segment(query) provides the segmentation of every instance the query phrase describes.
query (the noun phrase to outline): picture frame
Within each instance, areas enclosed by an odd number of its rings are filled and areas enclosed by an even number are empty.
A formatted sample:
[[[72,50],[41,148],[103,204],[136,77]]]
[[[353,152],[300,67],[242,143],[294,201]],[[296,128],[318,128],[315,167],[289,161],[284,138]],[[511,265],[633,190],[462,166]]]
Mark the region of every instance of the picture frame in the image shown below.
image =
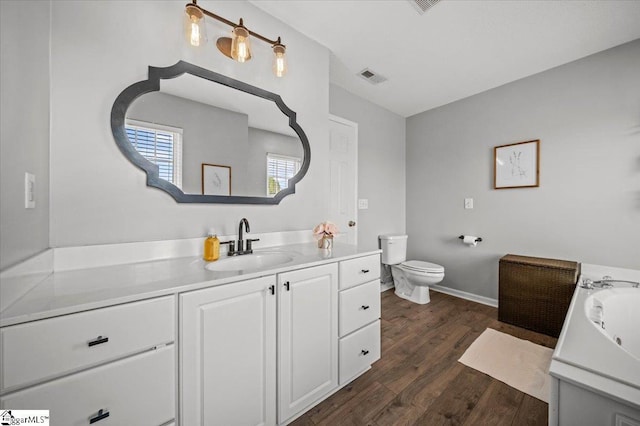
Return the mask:
[[[524,188],[527,187],[539,187],[540,147],[540,140],[527,141],[504,145],[494,147],[494,189]]]
[[[202,183],[202,195],[214,195],[231,196],[231,167],[229,166],[205,163],[202,163],[201,169]]]

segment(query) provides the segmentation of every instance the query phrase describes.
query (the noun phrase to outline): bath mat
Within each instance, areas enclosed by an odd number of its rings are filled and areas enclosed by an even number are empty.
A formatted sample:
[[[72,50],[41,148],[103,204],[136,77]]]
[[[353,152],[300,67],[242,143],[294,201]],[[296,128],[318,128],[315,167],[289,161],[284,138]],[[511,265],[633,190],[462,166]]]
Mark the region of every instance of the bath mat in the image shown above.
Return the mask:
[[[549,402],[550,377],[548,373],[553,350],[509,335],[492,329],[487,328],[470,346],[458,361],[488,375],[506,384],[545,402]]]

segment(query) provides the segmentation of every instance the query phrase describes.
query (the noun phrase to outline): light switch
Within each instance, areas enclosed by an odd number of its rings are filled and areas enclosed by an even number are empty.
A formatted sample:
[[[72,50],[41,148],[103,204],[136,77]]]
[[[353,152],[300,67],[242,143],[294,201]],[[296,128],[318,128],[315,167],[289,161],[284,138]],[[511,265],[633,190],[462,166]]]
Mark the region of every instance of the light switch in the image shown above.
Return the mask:
[[[464,201],[464,208],[467,209],[473,209],[473,198],[465,198]]]
[[[25,174],[25,209],[31,209],[35,208],[35,175],[27,172]]]
[[[358,199],[358,209],[368,209],[368,199]]]

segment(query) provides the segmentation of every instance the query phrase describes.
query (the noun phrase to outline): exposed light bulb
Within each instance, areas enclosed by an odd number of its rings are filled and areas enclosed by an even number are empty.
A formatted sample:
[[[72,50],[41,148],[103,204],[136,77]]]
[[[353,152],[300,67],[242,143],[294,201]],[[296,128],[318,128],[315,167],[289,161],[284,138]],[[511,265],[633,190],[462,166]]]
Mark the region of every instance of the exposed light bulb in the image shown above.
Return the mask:
[[[199,26],[197,20],[197,18],[193,17],[192,16],[191,29],[190,45],[197,47],[200,46],[200,31]]]
[[[287,70],[287,66],[285,52],[285,46],[280,43],[280,39],[278,39],[278,43],[273,46],[274,55],[273,72],[278,77],[282,77],[286,74]]]
[[[237,61],[242,63],[246,61],[248,57],[248,50],[246,40],[246,38],[242,37],[238,37],[237,44]]]
[[[240,21],[240,25],[233,29],[233,36],[231,50],[231,57],[238,62],[243,63],[251,59],[251,52],[249,32],[242,24],[242,18]]]
[[[198,7],[190,4],[185,7],[185,15],[184,28],[186,41],[192,46],[197,47],[201,46],[202,44],[206,42],[206,31],[204,15]]]

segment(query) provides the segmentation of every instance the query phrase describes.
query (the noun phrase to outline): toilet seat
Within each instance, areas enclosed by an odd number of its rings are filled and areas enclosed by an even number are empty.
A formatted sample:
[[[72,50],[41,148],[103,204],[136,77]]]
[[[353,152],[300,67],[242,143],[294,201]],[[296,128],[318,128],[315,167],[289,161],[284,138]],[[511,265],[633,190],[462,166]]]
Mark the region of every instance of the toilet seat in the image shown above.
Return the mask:
[[[421,261],[415,260],[411,260],[403,262],[398,266],[401,268],[412,272],[428,274],[444,274],[444,267],[440,265],[428,262]]]

